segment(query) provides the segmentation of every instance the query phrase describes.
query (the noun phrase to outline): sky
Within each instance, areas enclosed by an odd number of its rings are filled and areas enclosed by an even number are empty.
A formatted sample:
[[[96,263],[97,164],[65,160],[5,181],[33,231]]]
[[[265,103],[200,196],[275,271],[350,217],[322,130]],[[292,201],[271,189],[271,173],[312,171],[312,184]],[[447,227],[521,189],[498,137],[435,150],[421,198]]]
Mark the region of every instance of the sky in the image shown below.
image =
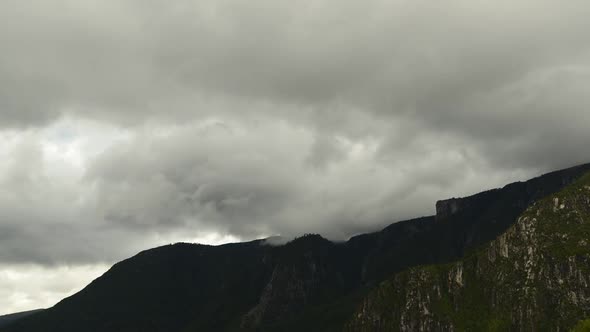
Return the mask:
[[[181,241],[217,244],[278,235],[290,237],[304,233],[319,233],[332,240],[344,240],[355,234],[374,231],[399,220],[433,214],[436,200],[467,195],[590,160],[590,2],[583,0],[558,1],[540,0],[437,0],[174,0],[4,0],[0,2],[0,204],[0,314],[51,306],[105,272],[113,263],[148,248]]]

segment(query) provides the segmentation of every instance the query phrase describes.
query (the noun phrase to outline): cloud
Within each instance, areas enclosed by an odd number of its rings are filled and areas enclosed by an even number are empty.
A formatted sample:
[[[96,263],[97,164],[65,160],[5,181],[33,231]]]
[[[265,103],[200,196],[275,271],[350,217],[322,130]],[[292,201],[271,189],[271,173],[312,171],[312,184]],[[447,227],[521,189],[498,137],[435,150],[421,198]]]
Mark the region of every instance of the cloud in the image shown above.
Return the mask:
[[[338,239],[410,216],[432,213],[432,202],[447,195],[469,193],[544,171],[586,161],[588,133],[584,120],[587,110],[588,70],[587,16],[590,6],[576,0],[565,7],[549,1],[523,1],[515,4],[457,1],[441,4],[401,1],[302,1],[179,1],[173,5],[131,0],[118,2],[62,0],[52,3],[3,1],[0,33],[6,50],[0,57],[0,126],[7,140],[17,142],[3,150],[9,161],[2,168],[3,233],[12,235],[5,261],[66,262],[100,260],[93,253],[101,242],[127,238],[135,247],[154,234],[171,234],[183,229],[201,234],[226,233],[240,238],[318,231]],[[21,239],[35,240],[54,250],[23,249]],[[40,234],[69,235],[72,243],[38,239]],[[116,245],[111,253],[103,253],[107,260],[121,256]],[[69,250],[80,243],[88,243],[87,250]]]
[[[312,131],[294,128],[288,123],[265,122],[261,120],[249,126],[231,121],[176,127],[164,135],[139,134],[124,144],[116,146],[100,155],[87,174],[86,180],[97,184],[98,205],[104,219],[119,227],[144,228],[196,228],[216,230],[247,238],[276,234],[291,236],[306,232],[318,232],[335,239],[343,239],[362,229],[375,228],[400,219],[432,212],[434,201],[454,191],[479,190],[486,182],[482,170],[486,166],[465,162],[474,158],[452,147],[452,142],[432,138],[410,144],[397,152],[400,160],[383,159],[379,153],[381,141],[373,139],[357,140],[336,136],[318,139]],[[337,153],[317,152],[332,148]],[[502,172],[501,180],[511,177]]]
[[[528,173],[514,170],[497,171],[494,178],[485,174],[486,164],[476,152],[453,148],[454,140],[431,137],[412,142],[396,151],[396,161],[380,153],[386,141],[375,138],[351,139],[345,136],[329,135],[318,138],[315,130],[263,118],[249,122],[218,118],[170,126],[148,124],[130,131],[84,120],[64,119],[42,129],[5,134],[7,144],[0,151],[6,161],[0,174],[1,247],[0,261],[8,263],[32,263],[50,265],[113,262],[148,247],[179,241],[220,242],[210,235],[231,236],[232,241],[275,235],[289,237],[308,232],[317,232],[336,240],[341,240],[360,232],[372,230],[401,219],[432,213],[434,200],[454,194],[475,192],[486,186],[497,185]]]
[[[366,110],[386,115],[413,112],[426,116],[452,109],[475,95],[504,86],[539,68],[577,63],[588,66],[584,56],[588,51],[586,18],[590,7],[583,1],[573,1],[567,6],[548,1],[522,1],[517,4],[459,1],[437,4],[403,1],[309,1],[297,2],[260,0],[246,3],[235,0],[209,1],[180,1],[173,5],[134,1],[109,2],[88,0],[76,2],[61,0],[49,5],[40,1],[24,3],[9,0],[3,3],[3,38],[7,43],[2,59],[7,99],[5,125],[42,121],[58,116],[66,106],[75,106],[88,115],[104,117],[119,121],[169,114],[194,114],[193,102],[211,96],[265,100],[315,107],[336,102],[356,105]],[[174,109],[159,109],[176,102]]]
[[[336,134],[355,138],[373,136],[393,141],[387,146],[401,143],[394,124],[412,122],[412,130],[402,129],[407,139],[425,132],[459,136],[490,151],[489,161],[503,166],[510,159],[510,167],[530,167],[544,162],[543,168],[559,166],[540,156],[558,153],[568,163],[586,137],[579,120],[586,111],[589,41],[587,36],[589,7],[584,1],[572,1],[566,6],[550,1],[523,1],[512,3],[453,1],[437,4],[420,1],[298,1],[180,1],[172,5],[130,0],[117,2],[60,0],[49,5],[41,1],[26,2],[7,1],[2,3],[1,33],[5,51],[0,57],[0,127],[21,128],[46,125],[65,115],[95,119],[120,126],[195,121],[221,115],[234,119],[265,118],[287,121],[317,131],[317,138]],[[570,150],[550,145],[531,153],[539,138],[533,132],[548,132],[548,141],[560,140],[565,133]]]

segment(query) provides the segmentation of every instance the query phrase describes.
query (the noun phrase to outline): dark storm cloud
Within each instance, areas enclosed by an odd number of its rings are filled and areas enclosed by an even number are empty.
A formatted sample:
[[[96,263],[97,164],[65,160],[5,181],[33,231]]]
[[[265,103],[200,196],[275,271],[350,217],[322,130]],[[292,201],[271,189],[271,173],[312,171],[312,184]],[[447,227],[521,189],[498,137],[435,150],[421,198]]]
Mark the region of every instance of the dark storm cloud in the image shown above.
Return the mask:
[[[176,234],[219,233],[245,238],[276,234],[289,236],[305,232],[319,232],[339,239],[404,218],[432,213],[435,199],[471,193],[545,171],[590,160],[588,118],[590,70],[589,5],[586,1],[478,1],[354,1],[218,0],[161,2],[156,1],[4,1],[0,6],[0,127],[22,143],[0,151],[10,162],[1,167],[1,261],[53,263],[114,260],[142,246],[156,245]],[[72,134],[57,125],[57,135],[45,131],[66,118],[80,125]],[[105,126],[93,130],[92,140],[84,121],[95,121]],[[61,169],[75,165],[71,176]],[[124,138],[112,140],[119,131]],[[102,245],[108,250],[98,257]]]
[[[179,1],[172,5],[144,1],[98,2],[93,1],[44,3],[7,1],[3,6],[2,32],[8,51],[2,53],[6,95],[16,96],[3,109],[14,112],[12,123],[35,119],[45,119],[57,114],[56,109],[72,107],[87,115],[112,117],[113,121],[167,114],[192,114],[215,113],[221,110],[204,110],[194,106],[195,101],[214,96],[228,100],[239,98],[297,104],[311,111],[313,121],[332,103],[351,104],[366,112],[386,116],[409,113],[429,121],[443,117],[456,120],[475,109],[463,110],[465,104],[516,82],[530,74],[550,68],[573,65],[587,66],[588,39],[587,35],[589,6],[581,1],[570,2],[568,6],[549,1],[522,1],[516,4],[474,3],[463,1],[435,4],[418,1],[314,2],[221,0],[217,1]],[[17,116],[17,109],[36,110],[39,116]],[[289,112],[274,109],[280,117],[302,118]],[[327,115],[333,120],[340,114]]]

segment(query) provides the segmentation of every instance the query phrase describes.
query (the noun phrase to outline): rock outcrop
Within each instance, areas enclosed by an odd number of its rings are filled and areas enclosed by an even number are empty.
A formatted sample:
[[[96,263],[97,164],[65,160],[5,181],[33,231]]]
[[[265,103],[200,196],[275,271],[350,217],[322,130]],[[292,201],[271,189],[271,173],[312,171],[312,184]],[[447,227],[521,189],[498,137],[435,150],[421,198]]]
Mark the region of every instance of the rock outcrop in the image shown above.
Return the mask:
[[[465,201],[457,198],[452,198],[445,200],[437,201],[436,206],[436,216],[437,220],[443,220],[447,219],[461,210],[462,206]]]

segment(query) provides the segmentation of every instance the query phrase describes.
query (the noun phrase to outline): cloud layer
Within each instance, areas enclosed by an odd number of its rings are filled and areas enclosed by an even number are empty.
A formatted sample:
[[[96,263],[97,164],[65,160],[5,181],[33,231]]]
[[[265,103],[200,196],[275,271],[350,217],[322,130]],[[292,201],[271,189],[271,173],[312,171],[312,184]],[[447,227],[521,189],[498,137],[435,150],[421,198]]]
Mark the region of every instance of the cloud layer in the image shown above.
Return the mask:
[[[316,231],[334,239],[342,239],[406,218],[433,213],[434,200],[469,194],[551,170],[589,161],[590,51],[590,5],[585,1],[452,1],[439,2],[394,0],[390,1],[183,0],[165,4],[157,1],[23,1],[7,0],[0,3],[0,140],[0,185],[0,264],[29,271],[108,264],[148,247],[178,241],[223,242],[279,234],[287,236]],[[8,284],[0,277],[0,290]]]

